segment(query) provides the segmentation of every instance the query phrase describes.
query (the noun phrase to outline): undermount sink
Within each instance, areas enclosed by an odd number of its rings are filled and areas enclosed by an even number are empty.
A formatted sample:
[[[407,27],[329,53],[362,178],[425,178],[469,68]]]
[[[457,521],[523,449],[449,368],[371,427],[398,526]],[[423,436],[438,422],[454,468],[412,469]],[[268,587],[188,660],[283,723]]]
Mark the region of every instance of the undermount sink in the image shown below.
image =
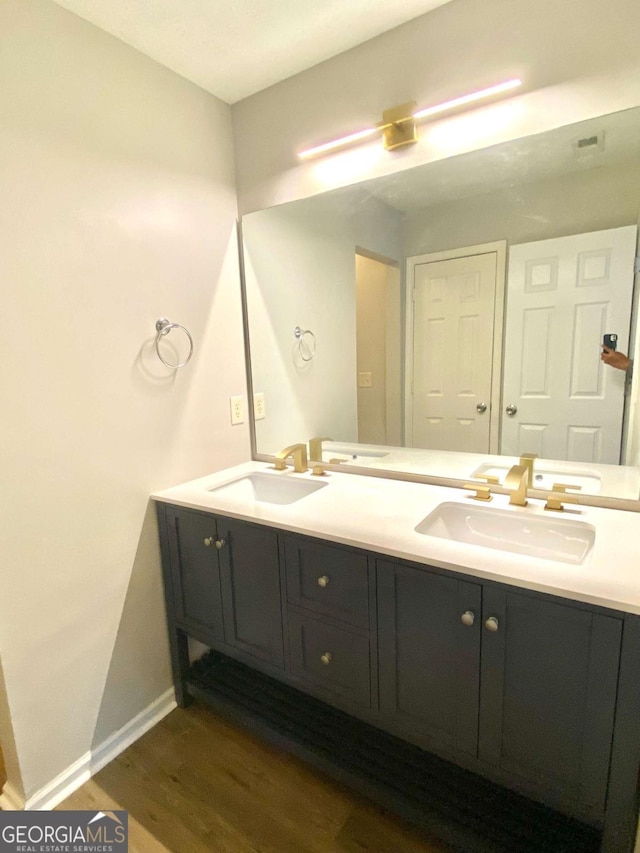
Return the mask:
[[[244,503],[260,502],[285,505],[296,502],[328,485],[327,482],[319,482],[303,479],[296,479],[288,473],[282,474],[252,473],[218,486],[213,487],[207,490]]]
[[[331,449],[325,448],[324,455],[327,456],[345,455],[352,459],[356,459],[361,457],[366,458],[382,458],[388,456],[389,452],[380,451],[357,449],[351,449],[343,447],[335,447]]]
[[[550,560],[576,564],[582,563],[593,546],[595,539],[595,528],[588,523],[550,516],[534,516],[524,511],[512,511],[452,502],[446,502],[441,504],[415,527],[416,532],[457,542]]]
[[[584,493],[593,494],[599,494],[601,490],[601,479],[599,474],[595,472],[591,473],[569,470],[564,471],[541,467],[534,465],[533,483],[532,488],[548,491],[553,490],[554,483],[570,483],[580,488]],[[472,473],[471,477],[497,476],[502,483],[511,466],[488,463],[481,465]]]

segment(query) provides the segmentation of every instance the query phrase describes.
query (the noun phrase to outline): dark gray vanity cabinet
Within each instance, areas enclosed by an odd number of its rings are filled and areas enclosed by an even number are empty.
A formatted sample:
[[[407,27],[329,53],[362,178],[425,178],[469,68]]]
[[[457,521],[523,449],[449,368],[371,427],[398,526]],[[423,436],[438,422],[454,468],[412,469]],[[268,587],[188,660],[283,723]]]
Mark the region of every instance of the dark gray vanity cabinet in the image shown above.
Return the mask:
[[[179,705],[198,695],[215,708],[440,835],[455,848],[482,853],[632,853],[640,766],[640,617],[393,558],[202,511],[157,504],[174,682]],[[207,644],[212,650],[193,663],[189,658],[189,637]],[[552,835],[539,834],[540,820]]]
[[[455,575],[378,560],[380,707],[391,727],[419,745],[441,752],[461,752],[477,758],[478,769],[558,808],[588,820],[601,819],[604,813],[613,733],[623,619],[533,593],[457,579]]]
[[[191,632],[202,641],[218,641],[261,661],[281,668],[284,664],[280,571],[277,534],[270,528],[171,506],[166,508],[167,540],[174,616],[177,626]]]

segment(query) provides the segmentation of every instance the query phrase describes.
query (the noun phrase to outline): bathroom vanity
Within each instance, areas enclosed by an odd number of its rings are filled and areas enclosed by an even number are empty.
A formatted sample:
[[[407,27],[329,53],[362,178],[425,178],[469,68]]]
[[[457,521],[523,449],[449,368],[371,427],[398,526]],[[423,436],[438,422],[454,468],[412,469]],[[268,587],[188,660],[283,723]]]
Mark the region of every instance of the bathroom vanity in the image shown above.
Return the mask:
[[[503,494],[482,508],[460,489],[335,473],[313,476],[252,462],[156,494],[176,699],[183,706],[192,695],[204,698],[211,706],[466,851],[523,851],[629,853],[633,848],[640,749],[640,581],[634,547],[639,515],[589,506],[547,514],[539,501],[512,508]],[[463,541],[440,524],[443,505],[472,518],[471,527],[486,539]],[[211,650],[192,662],[188,638],[206,645]]]

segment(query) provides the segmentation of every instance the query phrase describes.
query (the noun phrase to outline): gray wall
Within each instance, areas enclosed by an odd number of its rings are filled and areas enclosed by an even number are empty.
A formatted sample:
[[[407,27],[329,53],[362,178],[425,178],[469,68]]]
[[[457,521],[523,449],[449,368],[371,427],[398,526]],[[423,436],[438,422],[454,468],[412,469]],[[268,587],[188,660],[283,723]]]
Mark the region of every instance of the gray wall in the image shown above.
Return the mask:
[[[78,761],[88,764],[95,749],[171,687],[157,537],[148,495],[153,491],[244,460],[250,456],[247,426],[230,427],[229,395],[246,393],[235,232],[236,203],[230,113],[226,105],[91,25],[45,0],[4,0],[0,5],[0,114],[0,213],[3,332],[0,336],[2,423],[0,654],[6,691],[0,704],[0,740],[11,741],[18,759],[9,766],[13,794],[25,793],[28,799]],[[189,366],[175,373],[162,367],[153,350],[156,319],[162,315],[185,325],[194,336],[195,354]]]

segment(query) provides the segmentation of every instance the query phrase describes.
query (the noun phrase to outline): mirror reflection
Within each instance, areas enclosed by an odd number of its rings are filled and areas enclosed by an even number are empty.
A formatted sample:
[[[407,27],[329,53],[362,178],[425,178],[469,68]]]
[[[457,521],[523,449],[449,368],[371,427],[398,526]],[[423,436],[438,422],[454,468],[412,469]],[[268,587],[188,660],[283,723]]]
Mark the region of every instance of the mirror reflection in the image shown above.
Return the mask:
[[[616,350],[633,358],[636,352],[634,275],[640,207],[640,107],[245,215],[242,221],[246,291],[253,390],[262,397],[256,416],[256,452],[270,455],[295,442],[323,436],[322,459],[360,467],[460,479],[503,475],[522,453],[537,454],[534,487],[551,490],[554,482],[569,481],[589,494],[637,499],[639,494],[640,418],[636,411],[637,386],[631,372],[601,361],[603,335],[616,334]]]

